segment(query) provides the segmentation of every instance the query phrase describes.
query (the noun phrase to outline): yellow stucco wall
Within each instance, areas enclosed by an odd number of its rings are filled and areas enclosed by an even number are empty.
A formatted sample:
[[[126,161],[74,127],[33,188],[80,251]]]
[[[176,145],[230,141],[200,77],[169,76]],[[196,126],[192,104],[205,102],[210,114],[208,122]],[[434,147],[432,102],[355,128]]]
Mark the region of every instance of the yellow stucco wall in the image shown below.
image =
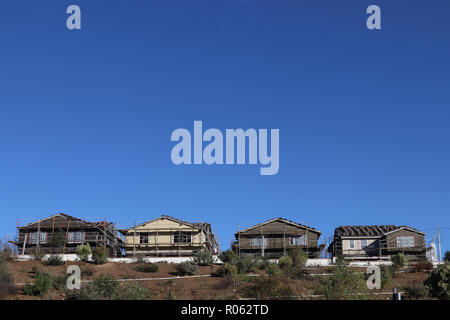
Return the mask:
[[[173,243],[173,236],[178,232],[192,232],[191,240],[191,244],[179,244],[183,246],[187,245],[192,246],[200,246],[206,239],[204,232],[197,228],[194,228],[188,225],[184,225],[168,219],[162,218],[139,226],[135,229],[131,228],[125,236],[125,244],[127,245],[156,246],[154,245],[162,246],[179,245]],[[149,243],[140,244],[140,238],[139,233],[151,233]],[[133,236],[135,232],[137,236]]]

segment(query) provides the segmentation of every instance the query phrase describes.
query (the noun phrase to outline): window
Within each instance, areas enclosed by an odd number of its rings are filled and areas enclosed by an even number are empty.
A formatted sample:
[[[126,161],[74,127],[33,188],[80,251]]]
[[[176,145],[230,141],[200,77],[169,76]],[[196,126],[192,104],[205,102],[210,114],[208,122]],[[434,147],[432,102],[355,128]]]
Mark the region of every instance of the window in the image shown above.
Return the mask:
[[[363,249],[367,248],[368,244],[368,240],[367,239],[363,239],[359,241],[361,242],[360,243],[361,249]]]
[[[142,244],[146,244],[150,243],[150,237],[149,233],[142,233],[138,234],[140,235],[140,243]]]
[[[30,233],[30,241],[29,239],[30,244],[46,243],[47,241],[47,233],[45,232],[32,232],[34,233]],[[40,239],[39,241],[37,240]]]
[[[174,243],[191,243],[191,235],[190,233],[182,232],[177,232],[173,235]]]
[[[412,236],[400,236],[396,238],[398,248],[410,248],[415,246],[414,239],[414,237]]]
[[[71,243],[80,243],[84,241],[84,237],[85,233],[83,232],[69,232],[68,235],[68,242]]]
[[[305,235],[301,235],[303,236],[293,236],[289,237],[289,244],[293,246],[307,245],[307,236]]]
[[[349,245],[350,249],[355,249],[355,240],[350,240],[350,241]]]
[[[251,246],[262,247],[262,246],[266,247],[267,245],[267,238],[263,237],[253,237],[255,238],[251,238]]]

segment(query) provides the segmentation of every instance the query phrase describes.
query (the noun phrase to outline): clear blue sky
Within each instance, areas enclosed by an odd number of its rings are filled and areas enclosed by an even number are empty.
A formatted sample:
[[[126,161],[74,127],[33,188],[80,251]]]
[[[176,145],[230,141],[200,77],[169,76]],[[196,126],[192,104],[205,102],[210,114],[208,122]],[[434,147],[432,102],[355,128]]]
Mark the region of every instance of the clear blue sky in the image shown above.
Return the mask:
[[[227,248],[239,223],[246,226],[275,217],[283,217],[316,227],[327,237],[340,224],[406,224],[431,233],[438,226],[450,228],[450,2],[445,0],[414,1],[354,0],[339,1],[267,0],[193,0],[189,1],[159,0],[96,1],[90,0],[1,0],[0,8],[0,235],[14,234],[17,217],[38,218],[61,212],[81,217],[105,217],[124,226],[166,214],[185,220],[210,222],[217,231],[223,248]],[[192,128],[194,120],[202,120],[204,128],[280,128],[280,172],[274,176],[260,176],[259,166],[174,166],[170,160],[171,132],[177,128]],[[369,4],[378,4],[382,11],[382,31],[370,31],[365,27],[366,9]],[[66,9],[69,4],[78,4],[82,11],[82,31],[66,30]],[[450,249],[450,229],[442,229],[443,249]]]

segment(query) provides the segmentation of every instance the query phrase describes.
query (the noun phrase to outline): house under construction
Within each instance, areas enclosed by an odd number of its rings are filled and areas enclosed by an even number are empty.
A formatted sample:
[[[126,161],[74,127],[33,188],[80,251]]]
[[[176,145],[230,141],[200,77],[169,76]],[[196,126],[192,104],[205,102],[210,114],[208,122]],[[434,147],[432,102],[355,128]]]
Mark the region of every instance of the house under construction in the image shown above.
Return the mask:
[[[426,257],[426,251],[425,234],[414,228],[407,226],[383,225],[372,225],[370,226],[341,226],[335,229],[334,240],[327,250],[335,256],[341,256],[346,259],[357,260],[365,260],[372,259],[376,260],[383,259],[388,259],[392,255],[399,253],[405,254],[409,260],[424,260]]]
[[[137,254],[143,254],[147,256],[189,256],[199,251],[206,251],[212,254],[217,254],[219,249],[218,243],[209,223],[195,223],[183,221],[166,215],[163,215],[158,218],[132,227],[127,229],[120,229],[119,232],[123,234],[125,238],[124,248],[126,256],[133,256]]]
[[[239,227],[239,231],[235,233],[236,242],[232,243],[232,249],[240,256],[263,256],[271,258],[278,258],[287,254],[288,250],[295,248],[300,248],[311,258],[316,258],[320,256],[322,250],[324,250],[324,245],[319,246],[318,242],[321,232],[317,229],[282,218],[275,218],[242,230]]]
[[[58,213],[49,217],[21,225],[18,220],[16,240],[12,242],[17,246],[19,254],[33,254],[37,253],[46,254],[72,254],[76,253],[76,246],[83,244],[89,244],[92,249],[98,246],[103,246],[107,248],[111,257],[116,257],[120,250],[122,245],[122,241],[118,236],[114,224],[106,221],[106,219],[102,221],[91,222],[62,213]]]

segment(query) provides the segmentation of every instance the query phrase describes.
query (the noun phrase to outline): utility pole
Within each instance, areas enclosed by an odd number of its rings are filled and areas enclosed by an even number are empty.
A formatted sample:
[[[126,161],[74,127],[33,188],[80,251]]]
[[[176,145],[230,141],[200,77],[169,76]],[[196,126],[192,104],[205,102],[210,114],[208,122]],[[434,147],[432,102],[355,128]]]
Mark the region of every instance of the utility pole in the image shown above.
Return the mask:
[[[240,224],[238,224],[238,257],[240,257]]]
[[[438,238],[438,247],[439,251],[438,255],[439,253],[438,261],[441,262],[441,240],[440,233],[440,229],[438,226],[437,230]]]

